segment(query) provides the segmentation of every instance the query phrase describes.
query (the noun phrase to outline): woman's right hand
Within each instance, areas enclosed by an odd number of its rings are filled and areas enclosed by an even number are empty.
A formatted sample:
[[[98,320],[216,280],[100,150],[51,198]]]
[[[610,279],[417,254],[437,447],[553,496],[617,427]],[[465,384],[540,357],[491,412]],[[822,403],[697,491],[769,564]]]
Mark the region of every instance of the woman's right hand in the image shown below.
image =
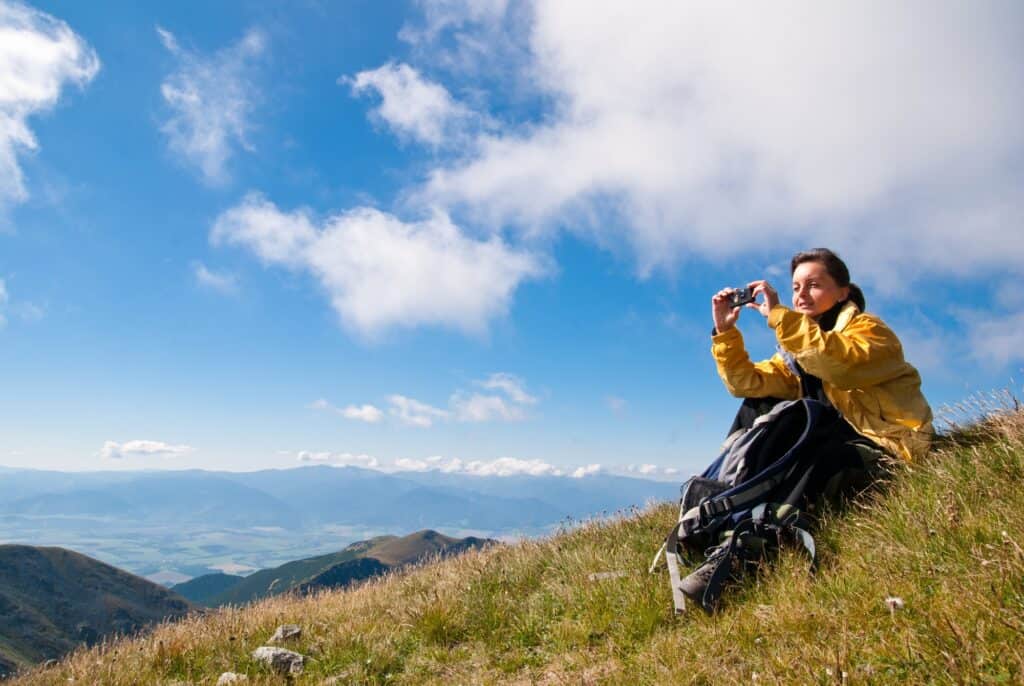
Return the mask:
[[[731,288],[726,288],[721,290],[712,297],[712,315],[714,324],[717,332],[722,333],[735,327],[741,308],[731,306],[731,297],[735,289]]]

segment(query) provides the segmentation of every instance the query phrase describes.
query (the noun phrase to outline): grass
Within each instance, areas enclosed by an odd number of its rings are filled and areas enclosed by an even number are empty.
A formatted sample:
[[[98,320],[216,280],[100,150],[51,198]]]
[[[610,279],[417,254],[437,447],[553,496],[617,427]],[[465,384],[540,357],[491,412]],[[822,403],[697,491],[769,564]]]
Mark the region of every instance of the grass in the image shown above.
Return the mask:
[[[304,634],[291,648],[313,658],[295,684],[320,684],[334,676],[339,684],[699,684],[1024,683],[1024,411],[986,408],[986,417],[964,427],[954,426],[926,462],[900,469],[884,491],[863,498],[841,515],[828,515],[817,537],[823,565],[815,578],[808,577],[805,559],[795,552],[783,554],[767,572],[730,591],[721,613],[709,618],[697,610],[675,617],[664,571],[650,576],[645,568],[676,516],[674,504],[660,504],[600,522],[586,523],[549,538],[496,547],[423,566],[346,591],[326,592],[309,598],[278,597],[244,608],[227,608],[160,627],[145,636],[78,651],[54,667],[32,671],[15,684],[214,684],[225,670],[248,674],[250,684],[283,683],[248,656],[282,623],[300,624]]]

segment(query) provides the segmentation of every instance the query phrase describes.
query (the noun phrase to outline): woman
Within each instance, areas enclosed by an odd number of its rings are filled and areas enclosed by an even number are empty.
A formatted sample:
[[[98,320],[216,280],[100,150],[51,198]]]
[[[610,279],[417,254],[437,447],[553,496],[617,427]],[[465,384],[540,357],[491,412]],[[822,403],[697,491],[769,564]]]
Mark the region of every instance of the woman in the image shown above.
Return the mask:
[[[725,289],[712,296],[712,310],[715,327],[712,351],[721,378],[732,395],[748,399],[793,399],[812,395],[836,409],[850,429],[848,443],[857,445],[857,454],[864,456],[863,446],[878,447],[887,453],[910,461],[921,457],[927,451],[933,431],[931,410],[920,389],[920,373],[904,359],[901,341],[878,317],[864,312],[865,304],[862,292],[851,280],[846,265],[832,250],[820,248],[796,254],[791,261],[792,287],[792,310],[780,304],[777,292],[764,279],[748,284],[761,301],[745,305],[763,315],[777,336],[779,352],[770,359],[755,363],[751,362],[736,324],[741,308],[731,306],[732,289]],[[747,408],[763,409],[765,404],[747,403]]]
[[[780,305],[778,293],[764,280],[749,283],[756,301],[745,306],[761,313],[777,336],[779,352],[767,361],[751,362],[736,324],[742,308],[733,304],[734,289],[723,289],[711,298],[714,323],[712,353],[724,384],[731,394],[745,399],[732,430],[749,428],[758,415],[770,411],[779,401],[811,397],[827,406],[815,420],[813,433],[801,443],[809,448],[801,453],[792,478],[761,494],[767,500],[809,511],[822,498],[835,502],[848,492],[875,479],[887,454],[910,461],[926,453],[932,433],[932,412],[921,392],[919,372],[905,361],[899,339],[878,317],[864,312],[865,302],[862,292],[850,279],[847,267],[834,252],[821,248],[796,254],[791,261],[793,309]],[[679,582],[677,589],[710,612],[716,605],[723,581],[743,570],[740,560],[759,560],[756,545],[748,556],[741,534],[734,537],[730,531],[724,540],[709,550],[705,562]],[[747,474],[757,474],[781,455],[754,455]],[[698,507],[702,517],[710,495]]]

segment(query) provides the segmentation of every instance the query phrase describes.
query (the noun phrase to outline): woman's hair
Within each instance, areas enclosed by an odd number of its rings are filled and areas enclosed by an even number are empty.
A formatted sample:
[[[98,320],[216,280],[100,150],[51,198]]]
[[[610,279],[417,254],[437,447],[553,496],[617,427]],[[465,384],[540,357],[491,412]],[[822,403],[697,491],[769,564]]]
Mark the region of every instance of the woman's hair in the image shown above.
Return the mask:
[[[861,311],[865,311],[866,301],[861,288],[851,281],[848,268],[841,258],[834,252],[826,248],[816,248],[811,250],[799,252],[791,258],[791,276],[799,264],[807,262],[816,262],[822,264],[839,287],[849,287],[849,294],[848,299],[853,301]]]

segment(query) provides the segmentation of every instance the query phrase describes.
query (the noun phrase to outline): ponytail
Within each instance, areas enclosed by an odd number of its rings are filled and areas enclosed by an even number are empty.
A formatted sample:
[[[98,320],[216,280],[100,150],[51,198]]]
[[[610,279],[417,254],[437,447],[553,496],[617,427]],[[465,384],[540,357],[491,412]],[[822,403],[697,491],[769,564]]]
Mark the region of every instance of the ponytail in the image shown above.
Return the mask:
[[[848,300],[854,302],[860,311],[863,312],[866,310],[866,303],[864,294],[860,287],[852,282],[848,284],[849,291]]]

